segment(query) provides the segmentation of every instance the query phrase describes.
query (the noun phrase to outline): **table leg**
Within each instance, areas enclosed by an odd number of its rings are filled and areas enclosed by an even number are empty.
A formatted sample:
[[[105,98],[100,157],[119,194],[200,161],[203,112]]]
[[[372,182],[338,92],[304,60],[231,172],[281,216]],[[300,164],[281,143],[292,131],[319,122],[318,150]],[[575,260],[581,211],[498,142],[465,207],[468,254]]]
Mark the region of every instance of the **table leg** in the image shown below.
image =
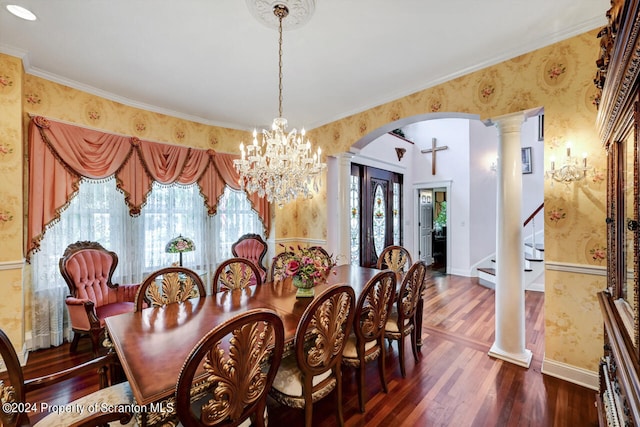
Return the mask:
[[[418,302],[416,311],[415,315],[416,317],[415,321],[417,346],[420,352],[422,345],[422,330],[423,316],[424,298],[421,296]]]

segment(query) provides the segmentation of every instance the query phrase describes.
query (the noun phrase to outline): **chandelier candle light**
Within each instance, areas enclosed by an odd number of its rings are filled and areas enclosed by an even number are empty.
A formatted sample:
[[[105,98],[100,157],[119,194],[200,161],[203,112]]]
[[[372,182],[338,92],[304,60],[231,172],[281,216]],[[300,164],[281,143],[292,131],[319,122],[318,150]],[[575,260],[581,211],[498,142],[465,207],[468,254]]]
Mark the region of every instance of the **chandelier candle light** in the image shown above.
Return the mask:
[[[593,168],[588,166],[587,165],[587,153],[583,153],[582,159],[581,163],[578,158],[571,156],[571,143],[569,142],[566,146],[566,156],[563,160],[559,168],[556,168],[556,160],[554,156],[550,160],[550,169],[545,172],[546,177],[557,182],[561,182],[566,184],[582,180],[587,176],[587,172]]]
[[[235,169],[240,173],[240,187],[249,193],[257,192],[260,197],[266,197],[269,202],[274,202],[280,207],[299,196],[312,198],[312,190],[318,193],[320,184],[320,174],[326,167],[326,163],[321,163],[321,148],[312,154],[311,143],[305,136],[304,128],[298,133],[295,128],[287,134],[287,121],[282,115],[282,21],[289,13],[287,6],[282,4],[276,4],[273,8],[273,12],[279,23],[279,117],[274,119],[270,131],[263,129],[260,142],[256,129],[253,133],[253,143],[249,145],[240,144],[241,159],[234,160]]]

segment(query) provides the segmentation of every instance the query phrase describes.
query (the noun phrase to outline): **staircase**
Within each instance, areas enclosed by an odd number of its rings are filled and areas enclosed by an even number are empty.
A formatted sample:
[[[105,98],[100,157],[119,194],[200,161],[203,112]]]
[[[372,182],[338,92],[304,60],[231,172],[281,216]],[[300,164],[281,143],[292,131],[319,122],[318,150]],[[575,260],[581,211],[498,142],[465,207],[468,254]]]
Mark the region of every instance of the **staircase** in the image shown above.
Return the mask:
[[[523,250],[524,262],[524,280],[525,290],[544,292],[544,243],[540,243],[542,236],[537,236],[535,228],[535,218],[542,210],[544,204],[541,204],[527,219],[522,226],[525,228],[531,223],[532,229],[530,236],[525,242]],[[493,257],[486,266],[482,266],[477,268],[479,283],[488,288],[495,289],[496,278],[495,261]]]

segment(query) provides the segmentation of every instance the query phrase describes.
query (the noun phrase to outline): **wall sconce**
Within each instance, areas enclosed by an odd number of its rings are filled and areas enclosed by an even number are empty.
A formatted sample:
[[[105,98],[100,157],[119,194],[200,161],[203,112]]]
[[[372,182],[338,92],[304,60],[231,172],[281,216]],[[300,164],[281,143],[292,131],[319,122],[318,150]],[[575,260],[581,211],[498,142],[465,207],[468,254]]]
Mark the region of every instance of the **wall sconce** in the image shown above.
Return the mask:
[[[583,153],[581,161],[578,158],[571,155],[571,144],[569,141],[566,146],[566,155],[557,166],[555,157],[550,158],[550,169],[545,172],[545,176],[547,179],[551,179],[557,182],[561,182],[566,184],[584,179],[589,171],[594,168],[587,166],[587,153]]]

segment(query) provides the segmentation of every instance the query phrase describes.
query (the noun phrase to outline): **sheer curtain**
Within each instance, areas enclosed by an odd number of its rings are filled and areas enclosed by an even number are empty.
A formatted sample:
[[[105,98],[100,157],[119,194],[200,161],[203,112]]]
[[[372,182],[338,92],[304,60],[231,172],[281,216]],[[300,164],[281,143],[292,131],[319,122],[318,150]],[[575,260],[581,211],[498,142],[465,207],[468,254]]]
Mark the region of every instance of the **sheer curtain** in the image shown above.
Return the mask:
[[[131,217],[121,192],[116,189],[115,178],[99,181],[83,180],[77,194],[60,216],[60,220],[47,231],[41,243],[41,250],[32,257],[32,349],[59,345],[71,335],[67,311],[64,301],[69,291],[59,271],[58,262],[68,244],[81,240],[96,241],[118,254],[119,262],[113,277],[114,283],[139,283],[148,273],[179,261],[177,255],[164,252],[166,243],[172,238],[181,234],[192,239],[196,247],[195,251],[183,254],[183,266],[205,273],[209,283],[218,263],[230,257],[232,243],[245,233],[256,233],[264,236],[263,226],[244,193],[227,188],[218,203],[217,214],[213,216],[208,215],[197,185],[184,186],[180,185],[165,186],[155,183],[139,217]]]

